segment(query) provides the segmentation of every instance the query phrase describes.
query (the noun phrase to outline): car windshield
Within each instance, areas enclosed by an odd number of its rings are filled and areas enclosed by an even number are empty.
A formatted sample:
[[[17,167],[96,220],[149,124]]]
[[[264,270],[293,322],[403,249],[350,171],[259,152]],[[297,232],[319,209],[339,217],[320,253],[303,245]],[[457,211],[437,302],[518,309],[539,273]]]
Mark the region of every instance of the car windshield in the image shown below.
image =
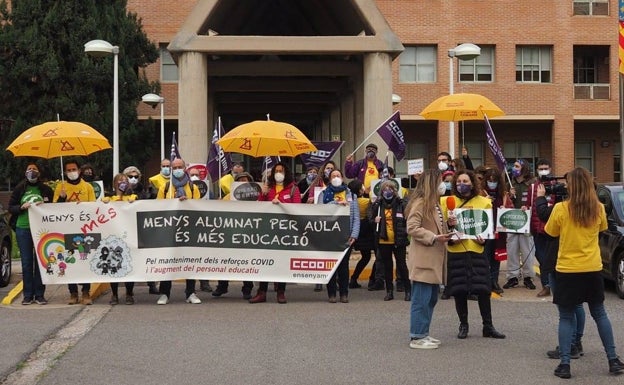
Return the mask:
[[[624,190],[620,190],[622,191],[617,191],[615,194],[617,199],[614,202],[614,209],[616,210],[618,218],[620,218],[624,221],[624,213],[623,209],[624,205]]]

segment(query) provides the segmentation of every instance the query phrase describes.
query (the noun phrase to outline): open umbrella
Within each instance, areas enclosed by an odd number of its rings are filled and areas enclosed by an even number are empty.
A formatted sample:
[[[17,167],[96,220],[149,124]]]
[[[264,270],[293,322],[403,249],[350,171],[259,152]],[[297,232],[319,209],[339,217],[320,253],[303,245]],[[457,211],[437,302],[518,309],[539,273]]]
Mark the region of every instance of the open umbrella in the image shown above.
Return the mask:
[[[52,121],[31,127],[18,136],[7,148],[15,157],[24,156],[29,156],[50,159],[55,157],[72,156],[86,156],[98,151],[112,148],[107,139],[93,128],[81,122],[63,121]]]
[[[240,125],[231,130],[216,142],[222,147],[224,152],[230,152],[239,153],[255,157],[270,156],[284,156],[293,157],[306,152],[317,151],[317,149],[301,131],[291,124],[269,120],[260,120]]]
[[[429,104],[420,114],[420,115],[429,120],[454,121],[477,120],[483,120],[485,115],[491,117],[502,116],[506,114],[494,103],[486,97],[478,94],[464,93],[459,93],[440,97]]]

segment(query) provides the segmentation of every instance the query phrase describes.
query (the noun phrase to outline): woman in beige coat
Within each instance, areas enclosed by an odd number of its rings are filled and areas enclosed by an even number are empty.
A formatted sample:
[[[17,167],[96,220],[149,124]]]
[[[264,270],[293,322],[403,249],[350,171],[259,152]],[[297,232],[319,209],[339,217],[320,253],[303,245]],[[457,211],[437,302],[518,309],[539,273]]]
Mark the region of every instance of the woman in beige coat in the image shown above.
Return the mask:
[[[410,343],[410,348],[419,349],[434,349],[439,347],[440,341],[428,335],[434,308],[438,300],[439,285],[446,282],[446,248],[445,244],[451,237],[439,205],[439,197],[445,193],[445,187],[439,170],[427,170],[420,177],[407,209],[407,232],[412,238],[409,248],[407,264],[412,288],[411,292]]]

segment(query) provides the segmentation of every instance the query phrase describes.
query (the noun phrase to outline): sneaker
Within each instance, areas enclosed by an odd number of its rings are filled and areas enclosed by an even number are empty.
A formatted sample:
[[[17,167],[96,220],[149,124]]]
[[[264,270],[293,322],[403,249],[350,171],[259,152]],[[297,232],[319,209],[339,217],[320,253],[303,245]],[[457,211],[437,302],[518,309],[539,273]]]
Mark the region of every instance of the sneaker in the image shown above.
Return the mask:
[[[437,339],[430,336],[427,336],[423,339],[426,339],[435,344],[440,345],[441,343],[441,341]]]
[[[511,277],[503,287],[503,289],[509,289],[518,286],[519,284],[518,278],[514,277]]]
[[[571,378],[570,365],[568,364],[559,364],[555,370],[554,371],[554,375],[560,378],[562,378],[566,379]]]
[[[48,301],[42,296],[35,298],[34,302],[39,305],[47,305],[48,303]]]
[[[537,295],[537,297],[546,297],[551,295],[551,292],[549,287],[545,286]]]
[[[524,286],[530,290],[535,290],[536,288],[536,287],[532,281],[531,277],[525,277],[523,281],[524,285]]]
[[[624,363],[620,361],[619,357],[617,357],[614,359],[609,360],[609,372],[612,374],[620,374],[623,369],[624,371]]]
[[[92,305],[93,303],[89,293],[87,292],[83,292],[82,294],[81,303],[84,305]]]
[[[125,300],[125,304],[128,305],[133,305],[135,303],[134,296],[132,295],[126,295]]]
[[[213,291],[211,295],[215,297],[219,297],[224,294],[228,293],[228,290],[226,289],[220,288],[218,285],[217,288]]]
[[[119,302],[118,297],[117,295],[112,295],[110,300],[109,303],[111,305],[118,305]]]
[[[348,297],[347,295],[341,295],[340,298],[340,302],[343,303],[347,303],[349,302]]]
[[[412,339],[410,342],[409,347],[413,349],[436,349],[440,346],[438,344],[434,343],[425,337],[426,338],[416,339]]]
[[[33,303],[33,298],[31,297],[27,297],[29,298],[24,298],[21,303],[23,305],[29,305]]]
[[[187,303],[196,304],[201,304],[201,300],[197,297],[195,293],[193,293],[187,297],[186,301]]]
[[[336,296],[330,296],[328,300],[329,303],[337,303],[337,299]]]
[[[582,350],[579,350],[579,347],[575,344],[573,344],[571,348],[570,357],[572,359],[579,359],[582,354]],[[560,359],[560,353],[559,346],[557,346],[554,350],[548,351],[546,353],[549,359]]]
[[[167,295],[163,294],[162,294],[157,301],[157,304],[160,305],[165,305],[167,304],[169,299]]]

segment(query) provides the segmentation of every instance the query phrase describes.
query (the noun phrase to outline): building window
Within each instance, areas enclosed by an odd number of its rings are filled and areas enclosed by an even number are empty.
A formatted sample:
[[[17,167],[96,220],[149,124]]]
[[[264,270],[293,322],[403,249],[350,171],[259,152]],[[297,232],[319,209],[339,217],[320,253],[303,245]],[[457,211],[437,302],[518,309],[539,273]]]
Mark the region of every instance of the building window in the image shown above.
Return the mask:
[[[516,46],[516,81],[519,82],[529,83],[533,82],[538,83],[550,83],[552,80],[552,47],[548,46]]]
[[[613,171],[614,169],[613,181],[616,182],[620,182],[622,181],[621,176],[622,175],[621,170],[621,151],[620,142],[614,142],[613,144],[614,158]]]
[[[535,174],[535,165],[539,158],[539,142],[508,141],[503,144],[503,152],[507,162],[507,171],[509,172],[517,159],[526,159],[529,163],[529,169],[534,176]]]
[[[480,166],[485,165],[485,161],[484,150],[483,142],[479,141],[473,142],[465,142],[464,145],[467,148],[468,154],[474,168]]]
[[[573,53],[573,71],[574,93],[575,99],[596,100],[610,100],[609,67],[609,46],[574,46]]]
[[[395,162],[394,166],[395,172],[396,177],[407,177],[407,159],[423,159],[423,165],[424,169],[429,169],[428,160],[429,148],[426,142],[412,142],[410,143],[406,143],[406,151],[404,160],[400,162]],[[416,186],[412,186],[413,189]]]
[[[431,83],[436,81],[436,66],[437,50],[436,46],[407,46],[399,57],[399,83]]]
[[[574,15],[609,15],[609,5],[608,0],[573,0]]]
[[[583,167],[587,169],[590,173],[594,174],[594,147],[592,141],[579,141],[575,143],[575,165]]]
[[[462,60],[458,60],[459,66],[459,82],[492,82],[494,79],[494,65],[495,61],[494,56],[494,46],[481,46],[481,53],[476,59],[464,61]]]
[[[177,82],[179,79],[178,68],[172,57],[170,53],[167,49],[167,44],[160,44],[160,60],[161,66],[160,70],[161,76],[161,81],[166,82]]]

